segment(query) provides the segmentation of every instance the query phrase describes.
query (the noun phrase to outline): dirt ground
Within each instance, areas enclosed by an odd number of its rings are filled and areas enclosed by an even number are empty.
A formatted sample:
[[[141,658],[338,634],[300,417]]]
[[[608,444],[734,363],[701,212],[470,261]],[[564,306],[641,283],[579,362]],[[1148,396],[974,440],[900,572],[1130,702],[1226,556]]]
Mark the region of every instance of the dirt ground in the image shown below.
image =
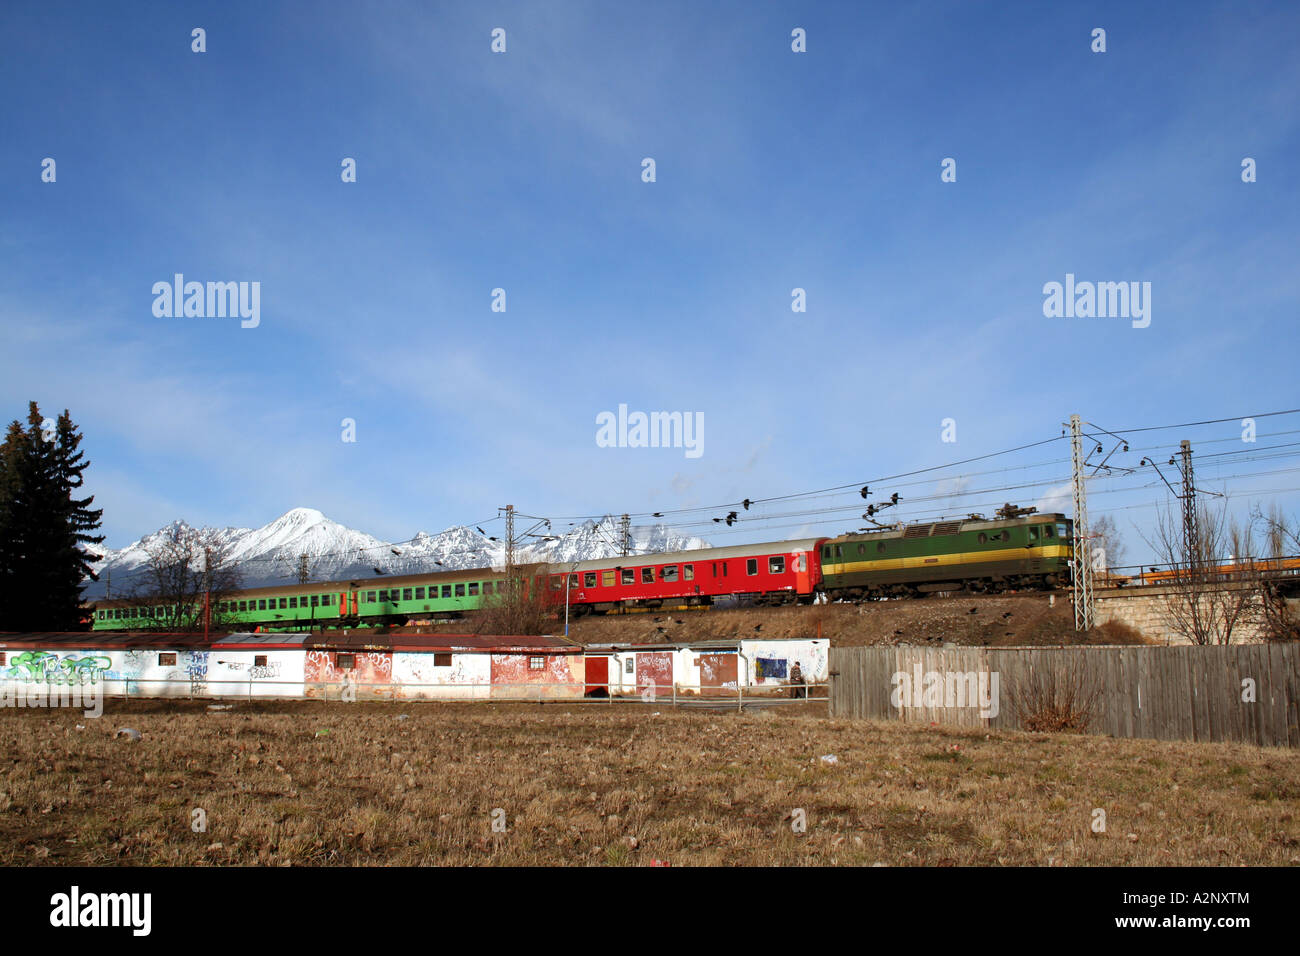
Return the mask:
[[[1300,865],[1300,758],[1295,753],[1242,746],[945,729],[827,719],[813,703],[746,714],[687,711],[637,704],[254,703],[214,712],[201,702],[108,702],[102,719],[85,719],[79,711],[0,711],[0,864],[288,864],[715,865]],[[113,736],[121,726],[140,730],[140,741]]]
[[[925,599],[778,608],[712,609],[701,611],[667,611],[588,617],[571,621],[570,638],[584,644],[603,643],[680,642],[761,637],[765,638],[828,637],[834,646],[845,646],[904,643],[939,646],[946,642],[979,646],[1019,646],[1091,643],[1145,643],[1135,631],[1107,626],[1081,638],[1074,630],[1073,613],[1066,593],[1058,594],[1053,607],[1046,593],[1026,593],[1001,596],[930,597]],[[562,621],[555,632],[562,633]]]

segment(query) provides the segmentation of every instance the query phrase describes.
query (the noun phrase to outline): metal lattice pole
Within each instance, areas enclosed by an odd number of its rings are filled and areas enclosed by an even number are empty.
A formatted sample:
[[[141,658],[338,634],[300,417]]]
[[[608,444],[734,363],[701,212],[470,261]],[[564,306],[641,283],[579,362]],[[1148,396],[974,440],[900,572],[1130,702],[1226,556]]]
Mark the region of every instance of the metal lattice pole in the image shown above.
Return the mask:
[[[1093,571],[1087,515],[1084,456],[1082,450],[1081,419],[1079,415],[1072,415],[1070,420],[1072,459],[1072,477],[1074,520],[1074,536],[1073,543],[1074,559],[1073,580],[1075,625],[1076,631],[1091,631],[1094,616],[1093,599]]]
[[[631,547],[631,541],[630,518],[629,514],[622,514],[620,521],[620,540],[621,554],[624,558],[630,555]]]
[[[1182,440],[1180,444],[1182,480],[1183,478],[1182,510],[1184,541],[1184,554],[1189,572],[1195,570],[1200,560],[1199,530],[1198,525],[1190,441]]]

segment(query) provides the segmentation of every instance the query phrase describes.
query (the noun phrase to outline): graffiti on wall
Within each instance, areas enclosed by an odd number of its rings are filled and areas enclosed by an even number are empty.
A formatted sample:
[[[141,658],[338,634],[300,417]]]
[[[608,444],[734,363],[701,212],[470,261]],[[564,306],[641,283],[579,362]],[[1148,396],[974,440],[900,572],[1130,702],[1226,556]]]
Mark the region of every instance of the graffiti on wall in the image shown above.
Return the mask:
[[[77,685],[97,683],[105,677],[111,665],[110,657],[99,655],[81,655],[75,652],[62,656],[54,652],[42,651],[25,651],[10,658],[8,667],[0,674],[7,679],[31,683],[36,682],[43,683]]]

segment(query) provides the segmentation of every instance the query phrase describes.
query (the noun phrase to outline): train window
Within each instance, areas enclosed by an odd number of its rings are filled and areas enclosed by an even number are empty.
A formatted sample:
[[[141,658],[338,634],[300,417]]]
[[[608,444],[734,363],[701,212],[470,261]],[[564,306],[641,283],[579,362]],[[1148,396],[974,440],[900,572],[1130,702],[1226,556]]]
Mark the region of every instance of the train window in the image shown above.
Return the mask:
[[[380,602],[388,602],[388,591],[385,589],[381,589],[378,594],[378,598]]]
[[[288,598],[288,607],[293,609],[297,609],[298,605],[298,598],[296,596]]]
[[[452,656],[450,652],[435,652],[434,657],[434,667],[448,667],[452,666]]]
[[[241,600],[239,603],[239,611],[244,612],[248,611],[247,605],[247,601]]]
[[[597,578],[597,574],[594,572],[584,572],[583,577],[584,582],[583,586],[589,588],[596,586]]]
[[[326,594],[321,596],[321,606],[332,606],[332,594]]]
[[[569,587],[575,589],[579,587],[579,577],[577,573],[571,573],[569,576]]]
[[[563,583],[562,576],[558,575],[551,576],[550,586],[553,591],[559,591],[563,589]]]
[[[413,588],[406,588],[402,590],[402,601],[409,601],[413,599]]]
[[[683,565],[683,580],[689,581],[694,579],[694,568],[693,564]]]
[[[652,567],[646,567],[641,569],[641,579],[642,583],[651,584],[655,582],[655,569]]]
[[[477,596],[479,593],[479,582],[473,582],[468,584],[468,592],[469,596]]]
[[[842,546],[837,544],[835,547],[835,558],[842,558]]]
[[[718,575],[718,567],[717,562],[712,562],[712,575],[716,578]]]
[[[977,537],[978,543],[983,544],[987,542],[987,536],[985,532],[980,532]]]
[[[266,610],[266,599],[258,599],[258,610]]]
[[[1029,541],[1034,541],[1038,540],[1039,536],[1039,528],[1030,526],[1028,529],[1028,533]]]
[[[365,597],[365,601],[368,603],[375,603],[377,595],[375,591],[367,591]]]
[[[769,558],[769,574],[783,574],[786,568],[784,556],[773,556]]]
[[[421,587],[415,587],[415,600],[419,601],[424,600],[425,593],[425,589],[422,585]]]
[[[1067,526],[1063,523],[1059,523],[1056,525],[1057,537],[1063,539],[1068,537]]]
[[[823,557],[827,559],[831,558],[831,546],[826,544],[823,548]]]
[[[607,587],[615,585],[615,572],[612,570],[601,572],[601,586]]]
[[[106,615],[104,610],[100,609],[97,613],[98,620],[105,620]]]
[[[882,541],[877,543],[877,553],[884,553],[886,549],[886,544]]]
[[[807,554],[800,552],[797,558],[797,570],[800,572],[807,572]]]
[[[160,652],[158,655],[158,666],[176,666],[176,652]]]
[[[661,569],[661,581],[668,583],[678,582],[678,568],[675,564]]]
[[[441,585],[441,597],[445,599],[452,597],[452,585]]]
[[[626,585],[631,585],[635,584],[635,569],[623,569],[621,573],[621,584]]]
[[[1053,526],[1049,525],[1043,527],[1043,531],[1044,537],[1049,538],[1053,538]]]
[[[456,584],[455,587],[455,597],[465,597],[465,584]]]

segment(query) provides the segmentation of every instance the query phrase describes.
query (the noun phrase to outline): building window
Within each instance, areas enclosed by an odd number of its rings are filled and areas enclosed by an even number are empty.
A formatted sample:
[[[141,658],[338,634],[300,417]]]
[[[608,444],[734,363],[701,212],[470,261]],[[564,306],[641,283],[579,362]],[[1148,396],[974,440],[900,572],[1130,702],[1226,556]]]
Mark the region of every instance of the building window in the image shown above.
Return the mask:
[[[160,652],[158,655],[158,666],[175,666],[177,657],[176,652]]]
[[[753,576],[758,574],[758,564],[757,559],[752,558],[746,560],[746,574],[749,576]]]
[[[267,667],[267,655],[255,655],[254,660],[254,667]]]
[[[545,663],[544,657],[540,656],[530,656],[529,661],[529,666],[530,670],[543,670]]]
[[[355,667],[355,655],[351,653],[338,653],[336,656],[336,669],[341,670],[353,670]]]
[[[438,652],[434,654],[434,666],[439,667],[448,667],[452,666],[452,656],[450,652]]]
[[[784,556],[773,556],[769,558],[769,574],[781,574],[785,573],[786,567]]]
[[[634,672],[634,659],[630,657],[625,660],[625,668],[624,673],[631,676]]]

